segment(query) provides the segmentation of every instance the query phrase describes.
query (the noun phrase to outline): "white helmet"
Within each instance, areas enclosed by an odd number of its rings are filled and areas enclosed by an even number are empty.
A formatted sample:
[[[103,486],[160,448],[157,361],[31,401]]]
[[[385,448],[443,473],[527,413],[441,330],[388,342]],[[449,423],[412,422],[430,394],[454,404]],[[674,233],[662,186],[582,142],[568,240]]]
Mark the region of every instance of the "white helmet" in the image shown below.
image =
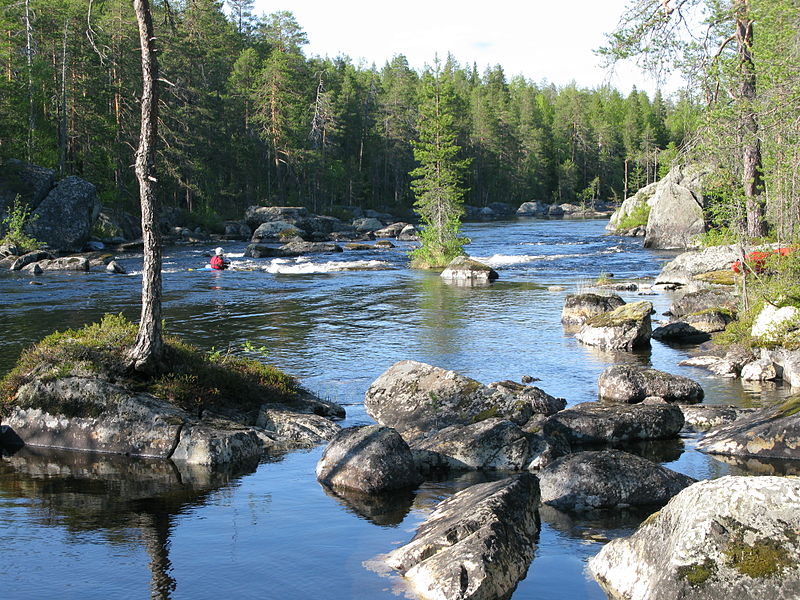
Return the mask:
[[[217,247],[215,250],[215,254],[218,255],[222,255],[223,253],[223,248],[221,247]]]

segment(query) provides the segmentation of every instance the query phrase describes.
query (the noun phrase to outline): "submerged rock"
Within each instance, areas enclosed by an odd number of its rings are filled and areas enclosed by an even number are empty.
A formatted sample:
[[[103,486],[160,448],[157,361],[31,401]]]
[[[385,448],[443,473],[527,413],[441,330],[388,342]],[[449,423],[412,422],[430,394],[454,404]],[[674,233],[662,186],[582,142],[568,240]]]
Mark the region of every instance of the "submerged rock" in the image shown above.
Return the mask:
[[[471,486],[439,504],[408,544],[391,552],[386,558],[387,564],[404,575],[416,593],[424,598],[455,600],[494,600],[508,597],[525,574],[532,559],[539,527],[536,510],[539,504],[539,490],[537,478],[529,474],[519,474],[506,479]]]
[[[542,502],[563,509],[581,510],[619,506],[663,504],[681,490],[697,480],[673,471],[639,456],[618,450],[575,452],[558,459],[543,469],[539,475]]]
[[[615,294],[605,295],[590,293],[584,293],[582,294],[569,294],[565,297],[565,301],[561,316],[561,323],[565,325],[581,325],[591,318],[615,309],[625,304],[621,297]]]
[[[649,345],[651,333],[651,320],[650,316],[653,310],[652,304],[646,300],[621,306],[609,312],[590,318],[576,335],[577,340],[587,345],[610,349],[620,349],[629,351],[636,348]]]
[[[673,600],[677,598],[692,598],[714,600],[744,600],[754,598],[800,598],[800,480],[780,477],[727,477],[700,482],[681,491],[659,512],[648,518],[632,536],[613,540],[589,561],[589,570],[611,597],[633,600]]]
[[[605,399],[628,403],[638,403],[649,397],[657,397],[669,402],[692,404],[700,402],[704,396],[703,390],[699,384],[688,378],[653,369],[627,365],[619,365],[606,368],[600,376],[598,382],[599,396]]]
[[[370,494],[413,487],[421,483],[421,478],[416,469],[411,451],[406,443],[398,433],[392,429],[376,425],[344,429],[330,442],[316,468],[316,476],[321,483],[336,488],[344,488]]]
[[[713,454],[740,456],[749,456],[797,460],[800,459],[800,397],[793,396],[781,404],[757,410],[730,423],[710,430],[697,444],[697,449]]]
[[[613,443],[638,440],[665,439],[676,437],[684,424],[684,417],[679,407],[664,402],[623,405],[609,405],[596,402],[588,402],[579,404],[555,414],[542,423],[542,432],[548,436],[562,435],[570,444]]]
[[[366,392],[365,405],[368,414],[381,424],[395,429],[408,440],[453,425],[466,425],[494,417],[507,419],[519,425],[526,423],[534,413],[555,412],[564,400],[555,399],[536,388],[508,382],[501,382],[491,387],[457,373],[415,361],[399,361],[377,378]]]

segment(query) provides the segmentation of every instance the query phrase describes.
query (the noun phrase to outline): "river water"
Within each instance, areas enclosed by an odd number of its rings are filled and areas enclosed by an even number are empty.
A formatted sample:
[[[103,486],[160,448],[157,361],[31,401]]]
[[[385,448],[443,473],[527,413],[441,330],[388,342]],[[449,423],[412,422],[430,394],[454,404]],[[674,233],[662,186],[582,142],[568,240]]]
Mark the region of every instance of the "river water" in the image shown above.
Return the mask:
[[[653,343],[652,349],[635,353],[603,352],[579,345],[559,324],[565,294],[588,289],[602,272],[647,282],[671,256],[642,249],[641,240],[604,236],[605,220],[549,221],[531,220],[464,225],[471,255],[497,268],[501,278],[490,287],[466,288],[444,284],[436,274],[408,269],[407,246],[294,259],[245,259],[243,242],[224,245],[236,270],[215,272],[202,269],[214,244],[166,248],[164,267],[164,313],[168,330],[205,349],[235,350],[247,342],[268,348],[267,360],[301,379],[306,387],[347,407],[346,426],[373,422],[363,409],[363,396],[372,381],[397,360],[413,359],[460,372],[485,383],[530,375],[541,379],[536,385],[571,404],[596,399],[596,380],[606,366],[626,361],[693,377],[704,387],[707,402],[752,406],[781,397],[785,390],[711,377],[701,370],[676,366],[692,349]],[[0,533],[4,554],[0,566],[0,594],[7,599],[70,598],[122,598],[387,599],[404,596],[402,580],[379,569],[377,557],[406,542],[436,503],[482,478],[475,474],[423,484],[417,491],[385,505],[332,496],[316,483],[313,472],[323,448],[266,458],[259,464],[227,474],[180,468],[170,462],[25,449],[0,461]],[[8,371],[22,348],[53,331],[96,321],[105,313],[123,313],[135,321],[139,308],[141,255],[126,255],[119,260],[130,276],[91,273],[47,273],[31,283],[32,275],[0,273],[0,374]],[[513,599],[603,599],[607,597],[585,572],[585,563],[610,538],[630,534],[650,511],[625,511],[572,515],[543,506],[539,542],[528,573],[513,595]],[[674,469],[702,480],[744,470],[695,451],[693,435],[677,441],[643,446],[637,451]],[[672,300],[668,294],[646,296],[662,314]],[[643,299],[637,291],[620,294],[628,301]]]

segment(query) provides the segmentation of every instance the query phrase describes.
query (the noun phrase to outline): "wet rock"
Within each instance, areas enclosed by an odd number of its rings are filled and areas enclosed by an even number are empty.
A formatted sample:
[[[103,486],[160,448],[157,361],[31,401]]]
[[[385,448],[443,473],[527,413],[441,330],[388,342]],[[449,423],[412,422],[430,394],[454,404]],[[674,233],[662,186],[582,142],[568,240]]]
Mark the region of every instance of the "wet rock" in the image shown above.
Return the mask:
[[[268,242],[276,242],[284,240],[288,238],[301,235],[301,230],[294,225],[285,221],[272,221],[263,223],[256,228],[251,237],[251,242],[255,243]]]
[[[657,397],[669,402],[689,404],[699,403],[704,398],[704,393],[700,385],[688,378],[653,369],[629,365],[620,365],[606,368],[600,376],[598,382],[599,396],[605,399],[628,403],[635,403],[643,401],[646,397]]]
[[[441,278],[447,281],[470,284],[485,284],[497,279],[498,275],[496,271],[487,265],[471,259],[465,256],[460,256],[453,259],[441,273]]]
[[[652,338],[667,343],[689,343],[698,344],[709,340],[711,336],[707,333],[686,322],[678,321],[657,328],[652,331]]]
[[[498,391],[507,396],[512,396],[518,400],[531,405],[534,415],[549,415],[554,414],[566,407],[566,400],[563,398],[551,396],[538,387],[529,385],[522,384],[509,380],[490,383],[487,387]],[[532,377],[532,381],[538,381],[538,379]]]
[[[539,501],[538,481],[531,474],[519,474],[507,479],[472,486],[439,504],[408,544],[391,552],[386,559],[387,564],[401,573],[420,597],[460,600],[490,600],[508,597],[525,574],[532,559],[539,527],[536,511]]]
[[[397,238],[400,233],[408,224],[404,222],[397,222],[392,224],[374,231],[375,237],[380,238]]]
[[[685,425],[686,428],[694,431],[706,431],[712,428],[731,423],[739,418],[752,412],[757,409],[749,408],[742,408],[731,406],[707,405],[693,405],[695,406],[681,405],[681,409],[684,415]]]
[[[283,408],[273,408],[265,406],[260,410],[256,425],[268,432],[274,434],[271,439],[286,440],[277,444],[287,446],[291,448],[312,448],[332,439],[341,431],[341,427],[327,418],[314,414],[301,413]]]
[[[423,438],[419,438],[410,444],[418,465],[424,473],[439,469],[469,470],[474,469],[497,470],[521,470],[527,467],[529,446],[527,436],[516,424],[502,419],[492,418],[475,424],[450,426]]]
[[[397,236],[397,241],[419,241],[419,234],[417,230],[414,226],[409,224],[405,226]]]
[[[112,260],[105,267],[107,272],[114,274],[127,274],[127,272],[116,260]]]
[[[86,257],[78,256],[71,256],[69,257],[62,257],[50,260],[42,260],[37,263],[45,271],[90,271],[90,261]]]
[[[608,349],[618,349],[630,351],[636,348],[649,345],[651,334],[651,315],[653,307],[649,301],[640,301],[621,306],[609,312],[593,317],[586,321],[579,332],[575,336],[577,340],[587,345]]]
[[[10,267],[10,270],[15,271],[21,270],[28,265],[43,260],[50,260],[54,258],[53,255],[45,251],[40,250],[27,253],[14,260]]]
[[[457,373],[415,361],[400,361],[391,367],[373,382],[365,396],[365,407],[368,414],[381,424],[396,429],[408,440],[453,425],[465,425],[494,417],[505,418],[519,425],[525,424],[541,406],[539,394],[532,391],[519,392],[511,388],[495,389]]]
[[[378,493],[393,490],[414,487],[422,481],[416,469],[411,451],[406,443],[398,433],[392,429],[376,425],[344,429],[330,442],[316,468],[316,476],[321,483],[336,488],[344,488],[365,493]]]
[[[581,510],[619,506],[663,504],[681,490],[697,480],[673,471],[641,457],[618,450],[580,452],[561,457],[543,469],[539,474],[542,502],[563,509]]]
[[[343,252],[342,247],[335,243],[323,242],[309,242],[295,241],[283,245],[280,249],[284,256],[297,256],[309,254],[334,253],[338,253]]]
[[[756,410],[748,415],[743,416],[732,423],[711,429],[697,444],[698,449],[711,454],[789,459],[796,460],[800,459],[800,397],[794,395],[781,404]]]
[[[684,425],[684,417],[679,407],[666,403],[644,403],[628,405],[608,405],[596,402],[586,402],[574,406],[549,417],[542,425],[542,431],[546,436],[563,435],[570,444],[607,443],[615,443],[625,441],[674,438]]]
[[[671,600],[678,598],[733,600],[756,598],[800,598],[800,491],[800,482],[794,479],[775,477],[733,477],[729,476],[695,484],[681,491],[660,512],[653,515],[630,537],[613,540],[589,561],[589,570],[610,596],[635,600]]]
[[[185,462],[189,464],[217,467],[224,465],[236,465],[256,459],[264,453],[264,444],[256,431],[250,428],[238,427],[229,422],[220,422],[218,428],[210,425],[187,427],[181,429],[178,442],[170,458],[175,461]]]
[[[261,244],[249,244],[245,249],[244,256],[252,258],[269,258],[284,257],[285,253],[281,249],[268,246]]]
[[[581,325],[589,319],[593,317],[613,310],[625,304],[621,297],[615,294],[606,295],[602,295],[591,293],[585,293],[581,294],[567,294],[561,316],[561,323],[565,325]]]

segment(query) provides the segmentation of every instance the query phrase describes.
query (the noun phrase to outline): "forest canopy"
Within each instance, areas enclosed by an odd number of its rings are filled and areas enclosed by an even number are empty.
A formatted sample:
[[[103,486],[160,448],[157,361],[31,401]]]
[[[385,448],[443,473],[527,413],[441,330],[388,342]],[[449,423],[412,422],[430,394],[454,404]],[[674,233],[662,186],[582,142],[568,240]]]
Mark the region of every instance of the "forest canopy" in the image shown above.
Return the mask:
[[[401,52],[383,66],[356,64],[348,57],[322,58],[303,54],[307,36],[290,11],[253,16],[251,0],[155,0],[153,10],[159,38],[161,83],[158,193],[166,205],[203,213],[240,216],[244,208],[254,203],[304,205],[320,213],[341,204],[404,211],[414,203],[410,173],[418,166],[413,152],[422,95],[422,74],[411,68]],[[563,88],[506,75],[500,65],[480,70],[448,56],[442,57],[441,76],[454,91],[458,111],[454,124],[461,160],[470,162],[461,182],[467,205],[485,206],[492,202],[590,202],[621,198],[659,177],[696,128],[699,104],[686,92],[670,99],[636,90],[625,96],[608,86],[589,90],[573,83]],[[106,205],[135,210],[139,199],[131,159],[138,135],[140,80],[136,22],[130,0],[0,0],[0,159],[19,158],[86,178],[97,186]]]

